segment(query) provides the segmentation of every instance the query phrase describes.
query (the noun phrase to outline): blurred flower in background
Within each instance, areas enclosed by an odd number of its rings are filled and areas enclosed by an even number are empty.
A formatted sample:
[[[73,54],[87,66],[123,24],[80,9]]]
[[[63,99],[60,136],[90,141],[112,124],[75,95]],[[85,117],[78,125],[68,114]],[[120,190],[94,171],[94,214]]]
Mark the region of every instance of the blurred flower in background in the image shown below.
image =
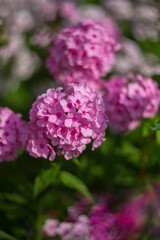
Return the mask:
[[[145,192],[141,195],[131,195],[124,203],[120,203],[116,206],[116,210],[112,208],[113,202],[115,201],[113,195],[108,196],[106,195],[100,196],[96,195],[96,201],[97,203],[91,206],[87,201],[84,206],[84,199],[79,199],[79,203],[72,206],[68,207],[68,214],[65,221],[60,221],[56,219],[47,219],[44,224],[42,228],[42,234],[46,237],[54,237],[59,236],[60,239],[65,240],[69,240],[73,239],[80,240],[127,240],[131,237],[133,238],[140,235],[147,221],[148,214],[147,209],[152,204],[153,197],[149,192]]]
[[[0,75],[1,87],[3,84],[3,95],[8,91],[17,91],[22,81],[32,79],[33,75],[38,73],[39,83],[43,81],[44,77],[40,74],[44,66],[43,58],[47,56],[47,49],[53,41],[57,32],[60,32],[62,28],[76,24],[81,20],[88,18],[101,23],[111,37],[115,39],[115,48],[119,51],[116,55],[116,60],[113,72],[122,74],[126,74],[131,71],[136,73],[140,71],[146,76],[158,75],[160,71],[159,57],[156,55],[156,51],[149,51],[148,48],[144,51],[139,43],[146,40],[157,42],[160,29],[159,2],[146,0],[145,1],[139,0],[135,1],[125,0],[101,0],[99,4],[88,4],[84,1],[79,1],[61,0],[57,2],[56,0],[28,0],[15,0],[14,2],[10,0],[0,0],[0,30],[1,34],[0,45]],[[127,35],[123,40],[120,35]],[[121,27],[121,34],[117,25],[117,24]],[[45,80],[50,77],[46,74]],[[33,92],[37,91],[34,85]],[[120,46],[122,46],[121,51]]]
[[[122,47],[118,53],[117,52],[116,60],[115,64],[114,69],[115,72],[122,75],[131,72],[139,73],[140,72],[146,76],[160,75],[160,65],[158,56],[152,53],[143,53],[139,45],[134,41],[127,38],[124,38],[122,41]]]
[[[12,161],[16,159],[18,157],[17,152],[21,150],[22,146],[24,146],[26,141],[27,133],[27,123],[21,119],[21,114],[16,114],[11,110],[8,108],[4,108],[0,107],[0,162],[5,161]]]
[[[120,44],[118,35],[116,27],[113,22],[109,19],[104,18],[99,21],[86,20],[82,21],[78,24],[72,27],[66,28],[59,33],[55,39],[53,44],[49,50],[49,57],[47,58],[46,65],[50,71],[54,78],[61,82],[62,84],[66,84],[70,82],[80,82],[82,81],[88,84],[96,82],[99,78],[104,76],[111,71],[115,61],[115,52],[120,49]]]
[[[128,76],[122,77],[116,76],[112,76],[106,83],[105,87],[106,91],[104,95],[104,101],[106,108],[106,113],[109,118],[109,124],[118,130],[123,131],[132,130],[139,126],[141,122],[141,118],[147,118],[154,117],[157,113],[159,108],[160,100],[160,92],[157,83],[150,78],[145,79],[140,74],[135,76],[131,74],[126,75]]]
[[[17,90],[21,81],[29,79],[36,72],[42,67],[42,61],[38,51],[37,51],[31,46],[36,46],[40,48],[46,48],[50,43],[52,41],[53,35],[59,29],[65,26],[78,21],[79,17],[78,10],[73,2],[69,1],[64,1],[46,0],[42,1],[30,0],[29,1],[23,0],[22,1],[16,0],[14,2],[9,0],[0,0],[0,27],[4,29],[3,34],[0,40],[0,76],[1,86],[3,83],[3,95],[8,89]],[[7,75],[5,69],[7,69]],[[5,33],[5,39],[1,39],[4,38]],[[4,81],[3,79],[7,79]]]
[[[133,6],[132,1],[126,0],[102,0],[102,4],[103,4],[109,14],[115,16],[113,17],[119,20],[128,20],[132,19],[133,13]]]
[[[135,1],[125,0],[103,0],[101,1],[102,5],[106,8],[107,13],[113,15],[116,20],[121,21],[127,21],[130,23],[133,36],[138,40],[142,40],[149,39],[152,41],[157,41],[160,33],[160,21],[159,23],[160,15],[158,9],[160,9],[160,4],[158,1],[154,0],[153,1],[147,0],[139,0]]]
[[[131,39],[127,38],[122,40],[122,49],[117,55],[115,69],[116,72],[121,73],[127,73],[130,71],[140,72],[146,76],[159,75],[160,71],[160,64],[159,57],[157,57],[155,52],[151,54],[149,45],[147,45],[147,51],[143,52],[141,48],[141,44],[139,45],[137,41],[143,42],[144,41],[158,42],[160,33],[160,5],[159,1],[141,0],[134,1],[126,0],[102,0],[101,3],[105,8],[106,12],[103,10],[107,15],[112,17],[119,25],[124,27],[124,34],[131,35]]]

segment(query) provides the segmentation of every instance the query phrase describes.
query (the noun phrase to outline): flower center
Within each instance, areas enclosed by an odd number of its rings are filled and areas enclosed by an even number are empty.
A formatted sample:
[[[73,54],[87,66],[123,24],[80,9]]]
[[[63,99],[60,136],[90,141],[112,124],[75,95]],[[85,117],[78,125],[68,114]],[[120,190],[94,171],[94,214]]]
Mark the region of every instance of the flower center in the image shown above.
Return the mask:
[[[71,134],[72,136],[76,134],[76,130],[72,130]]]
[[[6,121],[6,124],[9,124],[10,122],[10,120],[8,118]]]
[[[88,128],[88,124],[84,124],[86,125],[83,125],[83,128],[87,129]]]
[[[70,110],[73,106],[72,105],[72,104],[73,103],[68,103],[67,106]]]
[[[57,103],[58,101],[57,97],[56,99],[55,97],[53,100],[53,103]]]
[[[76,116],[75,118],[74,116],[72,119],[73,122],[76,122],[77,120]]]
[[[95,34],[91,35],[94,37],[92,38],[97,38],[97,35]]]
[[[61,118],[62,114],[59,112],[56,113],[57,118]]]
[[[79,137],[83,137],[82,133],[80,131]]]
[[[44,144],[40,143],[42,144],[39,145],[41,149],[44,149]]]
[[[14,122],[15,126],[18,126],[18,123],[16,121]]]
[[[76,102],[79,106],[81,103],[82,102],[78,99],[77,98]]]
[[[66,130],[66,128],[62,128],[61,131],[61,132],[65,132]]]
[[[72,55],[75,56],[77,56],[77,52],[76,51],[72,51]]]
[[[76,44],[79,45],[80,41],[78,40],[76,40]]]
[[[137,89],[136,88],[134,92],[136,93],[134,94],[139,94],[139,90]]]
[[[4,136],[5,135],[7,137],[10,135],[9,132],[5,132]]]
[[[86,52],[83,52],[82,57],[86,58],[85,57],[87,56]]]

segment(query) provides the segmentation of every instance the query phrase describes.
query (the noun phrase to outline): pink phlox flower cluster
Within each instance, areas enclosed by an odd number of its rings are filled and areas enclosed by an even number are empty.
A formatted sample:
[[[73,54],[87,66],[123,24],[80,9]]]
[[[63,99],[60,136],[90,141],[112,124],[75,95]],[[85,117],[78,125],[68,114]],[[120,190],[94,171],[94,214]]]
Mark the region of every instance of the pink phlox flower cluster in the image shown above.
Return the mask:
[[[59,236],[61,240],[89,240],[89,221],[88,217],[84,215],[80,215],[76,221],[74,222],[59,222],[58,220],[52,219],[47,219],[42,229],[43,231],[43,235],[47,237],[50,237]]]
[[[122,230],[118,224],[117,214],[111,213],[108,207],[104,204],[97,204],[99,205],[95,205],[91,210],[90,217],[90,222],[91,226],[90,229],[90,233],[91,237],[90,240],[100,240],[98,239],[105,240],[120,240],[125,239],[123,233],[122,235]]]
[[[145,207],[146,209],[149,205],[150,201],[150,197],[147,196],[149,195],[144,194],[143,196],[139,196],[135,198],[131,198],[130,200],[120,206],[119,210],[115,212],[114,213],[106,203],[102,202],[92,207],[91,211],[90,212],[90,236],[91,236],[90,240],[126,240],[138,233],[144,225],[146,220]]]
[[[74,222],[79,217],[77,216],[82,215],[85,214],[88,210],[89,206],[89,202],[90,203],[88,199],[84,198],[80,198],[80,200],[73,206],[68,207],[67,210],[67,220]]]
[[[45,222],[44,226],[43,224],[43,230],[42,228],[43,234],[44,236],[49,237],[53,237],[57,235],[57,230],[59,223],[59,221],[54,219],[47,219]]]
[[[116,40],[114,34],[103,27],[103,25],[95,21],[89,20],[84,20],[77,25],[72,27],[67,28],[61,31],[57,36],[55,40],[53,45],[49,50],[49,56],[47,60],[46,64],[50,71],[56,79],[61,81],[62,83],[75,82],[87,82],[88,85],[90,82],[95,81],[95,82],[103,76],[110,71],[114,63],[114,58],[115,53],[118,49],[118,45],[116,44]]]
[[[66,160],[77,157],[85,150],[87,144],[89,144],[93,139],[92,150],[93,150],[101,145],[104,140],[107,119],[103,102],[100,96],[89,88],[84,82],[80,84],[69,84],[65,92],[62,92],[62,88],[50,89],[44,94],[37,98],[30,111],[30,116],[29,129],[27,148],[28,152],[34,157],[42,157],[47,158],[49,154],[49,159],[50,161],[54,160],[57,152],[58,155],[63,154]]]
[[[11,110],[8,108],[4,108],[0,107],[0,162],[5,161],[11,161],[18,157],[17,156],[16,152],[20,151],[22,146],[26,145],[25,144],[27,131],[27,124],[21,118],[21,114],[16,114]]]
[[[39,13],[48,21],[55,21],[58,15],[66,20],[67,20],[71,22],[75,22],[79,20],[79,12],[77,6],[72,1],[68,0],[67,1],[61,0],[58,2],[55,0],[49,0],[42,2],[40,5]]]
[[[57,27],[57,23],[61,21],[60,27],[61,24],[67,26],[71,24],[79,22],[80,18],[79,10],[78,9],[75,3],[69,0],[68,1],[64,0],[60,1],[54,0],[47,0],[39,4],[38,8],[35,9],[39,10],[33,15],[37,15],[40,19],[39,18],[37,22],[39,23],[36,29],[34,30],[36,30],[31,39],[31,43],[34,45],[38,45],[39,47],[46,48],[52,43],[54,36],[57,32],[61,30],[61,28]],[[54,23],[55,27],[53,28],[48,23]],[[41,28],[39,28],[39,25],[41,25]]]
[[[144,225],[146,221],[146,217],[145,210],[149,205],[150,201],[150,196],[144,194],[144,196],[133,198],[121,205],[119,209],[115,213],[110,207],[107,199],[107,203],[104,198],[97,204],[89,208],[89,201],[88,203],[88,208],[86,199],[80,200],[80,204],[81,205],[77,204],[68,208],[68,213],[67,220],[62,222],[55,220],[46,220],[46,221],[43,227],[43,235],[47,237],[51,237],[58,236],[62,240],[118,240],[127,240],[131,237],[135,236],[141,230]]]
[[[62,1],[59,8],[60,14],[62,17],[74,23],[79,21],[80,17],[80,14],[78,9],[74,2],[70,1],[70,0],[68,1],[64,0],[66,1]]]
[[[120,30],[117,25],[111,18],[107,17],[102,17],[100,18],[101,17],[97,18],[97,21],[104,27],[107,32],[109,37],[112,41],[112,44],[115,50],[115,51],[119,51],[121,48],[121,35]]]
[[[118,215],[118,221],[121,227],[125,230],[126,227],[128,229],[127,234],[126,232],[128,238],[134,235],[135,233],[140,232],[146,221],[147,214],[147,210],[148,210],[152,200],[152,195],[149,193],[151,192],[144,192],[144,194],[130,199],[125,203],[121,206],[120,211]]]
[[[159,109],[160,99],[160,92],[158,86],[156,82],[150,78],[144,78],[140,75],[134,76],[130,74],[124,77],[113,76],[105,85],[106,93],[104,96],[104,101],[106,108],[106,113],[109,118],[110,125],[111,125],[116,129],[120,131],[132,130],[136,128],[140,123],[142,118],[147,118],[154,117]]]

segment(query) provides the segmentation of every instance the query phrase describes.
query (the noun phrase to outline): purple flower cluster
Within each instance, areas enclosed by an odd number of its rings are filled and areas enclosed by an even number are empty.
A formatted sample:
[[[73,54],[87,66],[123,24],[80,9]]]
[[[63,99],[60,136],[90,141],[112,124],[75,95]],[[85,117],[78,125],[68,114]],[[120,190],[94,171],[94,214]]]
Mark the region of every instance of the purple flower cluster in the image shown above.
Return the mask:
[[[90,232],[91,236],[90,240],[100,240],[98,239],[105,240],[122,240],[127,239],[130,233],[130,231],[134,231],[135,226],[135,220],[132,216],[128,216],[124,214],[120,213],[112,213],[108,207],[104,204],[98,204],[93,207],[90,214],[90,225],[91,223]]]
[[[49,159],[50,161],[54,160],[56,154],[63,154],[66,160],[79,156],[85,149],[87,144],[89,144],[93,139],[92,150],[100,146],[104,140],[107,118],[106,120],[105,110],[102,99],[84,83],[80,84],[69,84],[65,92],[62,92],[62,88],[50,89],[44,94],[37,98],[30,111],[30,119],[29,126],[30,128],[28,136],[27,149],[30,154],[35,157],[42,157],[47,158],[49,154]]]
[[[55,79],[59,80],[63,83],[73,82],[80,82],[85,81],[89,84],[93,81],[97,81],[103,76],[110,71],[113,65],[115,52],[119,49],[119,45],[117,43],[117,36],[110,28],[109,30],[101,24],[97,22],[90,20],[84,20],[77,25],[63,30],[57,36],[54,43],[51,47],[49,51],[50,54],[48,58],[46,63],[52,75],[54,75]]]
[[[11,110],[7,108],[4,108],[0,107],[0,162],[5,161],[10,161],[14,160],[17,156],[16,152],[20,151],[22,146],[24,146],[26,140],[26,136],[27,124],[24,122],[26,121],[21,120],[21,116],[20,114],[16,114]]]
[[[59,236],[61,240],[115,240],[126,240],[130,237],[132,237],[141,229],[144,224],[146,220],[144,210],[148,205],[151,199],[144,195],[137,198],[132,199],[121,206],[119,211],[114,212],[110,209],[109,204],[105,201],[101,201],[89,209],[89,205],[84,211],[84,208],[80,210],[79,206],[73,206],[68,208],[68,220],[64,222],[61,222],[56,219],[47,219],[44,224],[42,230],[44,236],[48,237],[52,237]],[[72,213],[70,212],[72,208]]]
[[[95,205],[92,209],[90,215],[91,226],[90,231],[92,237],[89,239],[93,240],[97,240],[102,239],[100,240],[113,239],[117,240],[121,239],[119,232],[119,227],[117,227],[117,219],[115,214],[110,213],[109,209],[106,205],[100,204],[99,205]]]
[[[104,97],[104,104],[105,102],[107,116],[109,117],[110,125],[117,129],[121,131],[132,130],[136,128],[140,123],[141,118],[147,118],[154,117],[158,110],[160,102],[160,92],[157,83],[150,78],[144,78],[140,75],[134,76],[130,74],[124,77],[113,76],[110,80],[106,82],[105,87],[107,92]]]

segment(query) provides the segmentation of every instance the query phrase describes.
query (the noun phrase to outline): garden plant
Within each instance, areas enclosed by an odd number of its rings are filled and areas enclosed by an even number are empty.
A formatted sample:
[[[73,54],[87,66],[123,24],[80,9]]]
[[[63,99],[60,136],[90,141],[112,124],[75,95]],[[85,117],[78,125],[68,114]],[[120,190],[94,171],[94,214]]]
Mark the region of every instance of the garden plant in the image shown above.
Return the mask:
[[[160,103],[160,2],[156,0],[49,0],[0,0],[0,240],[160,240],[160,115],[159,111]]]

